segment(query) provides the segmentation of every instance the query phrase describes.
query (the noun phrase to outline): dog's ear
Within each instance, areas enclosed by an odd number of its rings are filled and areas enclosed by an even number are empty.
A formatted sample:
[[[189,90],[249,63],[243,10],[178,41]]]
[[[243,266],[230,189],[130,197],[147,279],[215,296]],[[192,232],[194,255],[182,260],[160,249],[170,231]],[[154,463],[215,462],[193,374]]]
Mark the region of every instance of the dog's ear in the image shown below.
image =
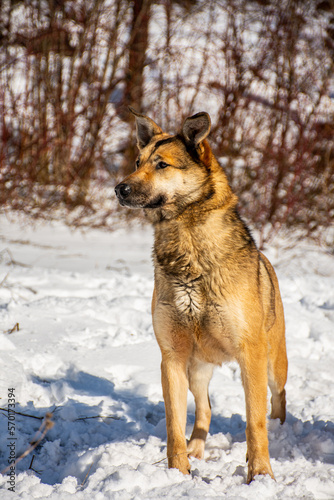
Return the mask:
[[[139,149],[144,148],[151,140],[155,135],[163,133],[161,129],[153,120],[146,116],[138,113],[133,108],[129,107],[130,112],[134,115],[136,119],[137,139],[137,144]]]
[[[184,123],[182,129],[182,133],[187,145],[188,145],[196,149],[199,144],[207,137],[210,131],[211,127],[211,123],[210,116],[205,112],[201,112],[187,118]]]

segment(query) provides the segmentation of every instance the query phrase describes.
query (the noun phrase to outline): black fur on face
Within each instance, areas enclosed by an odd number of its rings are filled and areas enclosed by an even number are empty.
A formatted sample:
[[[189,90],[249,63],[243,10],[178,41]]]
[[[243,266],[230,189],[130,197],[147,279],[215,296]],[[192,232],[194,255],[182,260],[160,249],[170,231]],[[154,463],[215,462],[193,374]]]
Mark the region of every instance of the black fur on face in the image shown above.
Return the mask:
[[[164,196],[162,195],[160,195],[158,196],[142,208],[149,209],[153,209],[162,207],[165,204],[166,200]]]

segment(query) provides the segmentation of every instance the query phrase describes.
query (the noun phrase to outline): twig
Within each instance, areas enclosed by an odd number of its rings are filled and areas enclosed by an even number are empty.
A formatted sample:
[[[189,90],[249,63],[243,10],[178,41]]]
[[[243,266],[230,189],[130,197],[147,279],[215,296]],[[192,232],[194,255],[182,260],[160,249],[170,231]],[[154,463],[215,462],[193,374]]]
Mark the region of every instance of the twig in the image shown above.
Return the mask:
[[[45,417],[40,427],[36,433],[34,437],[30,443],[30,446],[15,460],[14,464],[10,465],[0,472],[4,475],[11,467],[15,466],[32,451],[34,450],[43,439],[49,430],[54,426],[54,422],[52,422],[52,413],[47,412]],[[39,433],[41,436],[37,437]]]
[[[74,420],[75,421],[86,421],[84,420],[99,418],[104,419],[108,418],[110,419],[121,420],[121,417],[109,416],[96,415],[94,416],[89,416],[79,417]]]
[[[31,462],[29,466],[28,470],[31,470],[38,474],[41,474],[42,472],[37,470],[32,467],[33,461],[34,463],[35,455],[33,455],[32,458]]]
[[[85,420],[98,418],[105,419],[109,418],[107,419],[121,420],[121,417],[111,416],[96,415],[92,416],[85,416],[76,418],[74,421],[85,421]],[[43,420],[45,418],[42,416],[37,416],[20,412],[15,410],[11,410],[11,412],[22,416]],[[0,407],[0,411],[3,411],[8,412],[7,408]],[[54,413],[55,409],[51,412]]]
[[[15,410],[11,410],[11,413],[14,413],[23,416],[40,420],[42,420],[45,418],[42,416],[37,416],[23,413]],[[8,410],[9,409],[0,407],[0,411],[3,411],[8,412]]]
[[[7,279],[8,279],[10,272],[8,272],[5,276],[0,283],[0,287],[3,287],[9,290],[15,287],[15,286],[15,284],[10,283],[6,283]],[[38,292],[34,289],[31,287],[19,284],[17,285],[16,285],[18,288],[22,288],[36,295]],[[19,295],[19,297],[24,298],[22,299],[26,300],[25,298]]]
[[[0,256],[3,254],[7,253],[10,259],[10,260],[9,264],[18,266],[23,267],[29,268],[33,266],[23,263],[19,262],[14,259],[12,254],[10,250],[7,248],[6,248],[0,252]]]
[[[85,483],[88,476],[90,472],[92,467],[95,463],[97,461],[93,461],[90,466],[81,484],[81,487],[83,487],[84,483]]]
[[[0,287],[2,287],[6,281],[10,273],[8,272],[5,276],[0,283]]]
[[[19,324],[18,322],[14,325],[15,326],[5,332],[6,334],[10,334],[16,331],[19,331]]]
[[[31,462],[28,469],[32,469],[32,465],[35,457],[35,455],[33,455],[31,461]]]
[[[188,451],[180,453],[167,457],[165,457],[158,461],[153,463],[152,465],[155,465],[160,463],[171,458],[173,458],[181,455],[188,454]]]

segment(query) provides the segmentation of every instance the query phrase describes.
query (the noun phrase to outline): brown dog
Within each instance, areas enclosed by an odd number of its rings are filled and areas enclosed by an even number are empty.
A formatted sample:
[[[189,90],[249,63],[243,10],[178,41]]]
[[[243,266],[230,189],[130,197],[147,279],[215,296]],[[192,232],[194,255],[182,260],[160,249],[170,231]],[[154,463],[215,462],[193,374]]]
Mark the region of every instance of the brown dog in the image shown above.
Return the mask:
[[[210,130],[210,116],[206,113],[199,113],[186,119],[180,134],[173,136],[164,133],[153,120],[132,110],[136,118],[139,153],[136,170],[114,189],[121,205],[143,209],[155,228],[154,252],[155,282],[152,304],[152,312],[154,331],[162,353],[161,373],[167,425],[167,444],[168,464],[184,473],[190,470],[188,455],[202,459],[211,416],[208,388],[214,366],[233,359],[239,362],[245,392],[247,428],[248,483],[258,474],[268,474],[273,477],[269,457],[266,424],[267,383],[272,393],[272,407],[271,418],[279,418],[282,424],[285,419],[285,386],[287,374],[284,315],[277,278],[269,261],[257,248],[248,229],[236,211],[237,198],[232,192],[224,172],[214,156],[206,140]],[[188,386],[194,395],[196,406],[195,424],[188,446],[185,437]]]

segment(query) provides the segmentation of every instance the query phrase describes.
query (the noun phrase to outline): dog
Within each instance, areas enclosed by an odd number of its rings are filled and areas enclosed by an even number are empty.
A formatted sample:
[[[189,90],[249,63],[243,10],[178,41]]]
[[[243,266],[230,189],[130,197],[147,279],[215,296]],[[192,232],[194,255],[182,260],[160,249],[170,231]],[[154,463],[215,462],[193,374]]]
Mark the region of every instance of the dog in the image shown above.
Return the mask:
[[[248,470],[247,484],[257,475],[269,475],[274,479],[269,457],[266,419],[268,383],[271,391],[271,418],[285,422],[287,366],[284,313],[277,277],[268,259],[258,250],[250,232],[237,211],[237,197],[232,191],[224,171],[215,157],[206,139],[211,129],[210,116],[203,111],[185,119],[181,132],[176,135],[166,134],[152,119],[129,108],[136,120],[138,155],[136,170],[115,187],[115,191],[121,206],[144,209],[146,217],[153,223],[155,233],[153,255],[155,275],[155,284],[152,302],[152,316],[154,332],[162,354],[161,375],[166,415],[168,467],[178,469],[185,474],[191,473],[188,455],[203,459],[205,442],[211,420],[211,407],[208,392],[208,386],[215,366],[236,359],[240,366],[246,404],[246,431]],[[193,394],[196,406],[194,427],[188,445],[185,436],[188,387]]]

